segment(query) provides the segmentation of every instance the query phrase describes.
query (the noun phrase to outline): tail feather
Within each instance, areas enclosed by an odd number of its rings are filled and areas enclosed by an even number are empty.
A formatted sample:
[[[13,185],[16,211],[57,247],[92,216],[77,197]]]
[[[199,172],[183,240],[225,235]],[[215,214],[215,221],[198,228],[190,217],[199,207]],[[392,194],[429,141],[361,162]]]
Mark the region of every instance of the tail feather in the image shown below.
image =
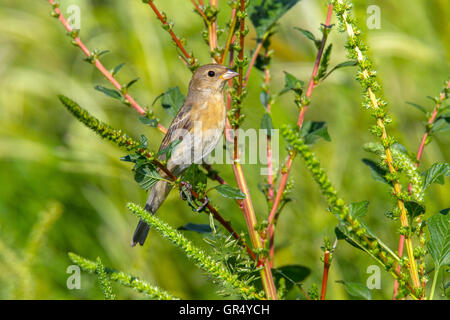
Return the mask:
[[[153,187],[151,191],[145,207],[145,210],[153,214],[155,214],[158,209],[166,198],[172,187],[168,182],[164,181],[158,181]],[[135,246],[138,242],[142,246],[146,240],[150,227],[149,225],[142,220],[140,220],[138,224],[132,239],[131,246]]]

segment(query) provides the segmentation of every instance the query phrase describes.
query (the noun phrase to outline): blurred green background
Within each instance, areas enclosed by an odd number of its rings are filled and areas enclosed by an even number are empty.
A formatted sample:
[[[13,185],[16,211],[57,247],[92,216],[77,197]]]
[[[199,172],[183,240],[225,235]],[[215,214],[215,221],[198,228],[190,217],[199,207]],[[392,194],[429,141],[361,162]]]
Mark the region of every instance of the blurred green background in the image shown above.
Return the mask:
[[[125,152],[98,137],[83,126],[67,112],[56,98],[57,93],[67,95],[102,120],[135,136],[146,134],[155,149],[163,137],[159,132],[140,123],[135,112],[92,88],[99,84],[111,87],[93,67],[84,61],[81,51],[72,46],[61,24],[50,16],[51,8],[46,0],[20,2],[11,0],[0,0],[0,299],[26,298],[37,299],[103,299],[95,276],[82,274],[80,291],[66,288],[68,260],[67,252],[71,251],[93,260],[99,256],[105,265],[133,274],[182,298],[203,299],[220,298],[211,282],[173,246],[152,231],[144,247],[131,248],[129,243],[138,219],[124,208],[129,200],[144,205],[147,194],[134,182],[130,164],[118,160]],[[411,101],[433,108],[426,96],[438,96],[449,73],[450,26],[448,22],[450,3],[444,0],[384,0],[380,1],[355,1],[355,11],[370,48],[394,122],[388,131],[412,151],[416,153],[423,131],[424,115],[404,102]],[[140,81],[131,88],[131,93],[141,105],[150,105],[156,96],[170,87],[177,86],[185,93],[191,74],[178,58],[169,36],[161,27],[150,8],[139,1],[62,0],[60,5],[64,13],[69,5],[76,4],[81,8],[81,37],[89,49],[110,50],[101,60],[109,68],[127,62],[117,77],[122,84],[140,76]],[[373,180],[361,159],[370,156],[363,151],[362,144],[375,140],[368,131],[373,122],[368,113],[361,109],[361,88],[355,80],[355,68],[339,69],[314,91],[307,119],[327,121],[332,142],[320,142],[313,148],[344,198],[349,202],[370,200],[368,223],[385,242],[395,249],[398,241],[397,226],[383,215],[393,204],[387,187]],[[301,160],[296,159],[291,177],[296,181],[292,194],[294,201],[286,206],[277,226],[275,265],[302,264],[313,270],[304,287],[322,282],[321,247],[325,235],[334,240],[335,218],[327,212],[325,203]],[[273,42],[272,91],[279,91],[283,86],[284,70],[308,81],[316,54],[313,44],[292,27],[306,28],[319,37],[318,25],[325,20],[326,1],[303,0],[282,18]],[[366,268],[375,263],[370,257],[344,243],[339,243],[331,269],[328,298],[349,299],[338,280],[366,283]],[[156,1],[159,8],[176,22],[175,32],[187,39],[187,45],[203,63],[209,63],[208,50],[200,35],[204,25],[188,0]],[[173,192],[158,213],[160,217],[175,227],[189,222],[208,223],[207,215],[195,214],[180,200],[177,192]],[[255,69],[249,81],[249,94],[244,103],[245,128],[258,128],[264,109],[259,101],[261,74]],[[257,184],[264,181],[256,165],[244,165],[259,220],[267,217],[267,207]],[[449,138],[441,135],[426,148],[421,168],[426,168],[435,161],[449,161]],[[272,108],[275,127],[294,122],[298,114],[290,95],[285,95]],[[240,232],[246,229],[242,213],[233,201],[211,193],[212,200]],[[449,186],[434,185],[427,196],[427,217],[448,205]],[[344,36],[334,29],[330,37],[333,48],[330,66],[345,61]],[[366,30],[367,6],[374,4],[381,8],[381,29]],[[374,299],[391,298],[393,279],[382,271],[381,289],[371,291]],[[33,228],[44,216],[57,219],[43,237]],[[114,283],[114,288],[120,299],[139,299],[145,297]],[[229,183],[235,185],[231,166],[215,166]],[[158,102],[153,108],[166,127],[170,120]],[[228,18],[229,9],[222,0],[219,22],[223,27]],[[254,32],[251,27],[246,48],[254,48]],[[188,237],[205,247],[200,235],[188,233]],[[39,248],[30,248],[30,238],[41,239]],[[38,253],[33,261],[27,260],[34,249]],[[281,149],[281,160],[286,153]]]

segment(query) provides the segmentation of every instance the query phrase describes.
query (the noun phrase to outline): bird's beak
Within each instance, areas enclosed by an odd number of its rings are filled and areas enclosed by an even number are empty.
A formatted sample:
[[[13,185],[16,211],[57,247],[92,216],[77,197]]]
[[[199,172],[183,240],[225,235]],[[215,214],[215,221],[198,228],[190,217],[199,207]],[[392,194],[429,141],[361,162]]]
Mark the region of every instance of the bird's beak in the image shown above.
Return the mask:
[[[228,69],[227,71],[220,76],[220,79],[224,80],[228,80],[233,78],[239,75],[240,74],[236,72]]]

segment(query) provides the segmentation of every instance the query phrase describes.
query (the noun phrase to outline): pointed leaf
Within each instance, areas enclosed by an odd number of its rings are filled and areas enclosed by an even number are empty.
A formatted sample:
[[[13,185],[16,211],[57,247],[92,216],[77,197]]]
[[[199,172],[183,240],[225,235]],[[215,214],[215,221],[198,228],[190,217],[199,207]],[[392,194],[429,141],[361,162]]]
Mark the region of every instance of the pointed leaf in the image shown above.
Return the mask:
[[[424,183],[423,188],[426,189],[433,183],[436,182],[441,182],[446,175],[447,177],[450,173],[450,165],[447,163],[434,163],[432,166],[423,173],[424,177]]]
[[[389,181],[385,178],[386,173],[387,175],[387,170],[381,167],[380,165],[373,161],[368,159],[362,159],[363,163],[367,165],[370,168],[372,177],[376,180],[385,183],[389,185],[391,185]]]
[[[344,67],[348,67],[355,66],[357,65],[357,61],[354,61],[353,60],[349,61],[343,62],[337,65],[330,70],[327,74],[323,76],[322,81],[326,79],[330,74],[336,70]]]
[[[215,187],[214,188],[223,196],[227,198],[238,199],[245,199],[245,194],[238,189],[226,184],[222,184]]]
[[[273,130],[274,129],[271,116],[269,113],[264,113],[263,117],[262,118],[260,127],[264,130],[267,130],[267,135],[270,136],[271,136],[271,130]]]
[[[442,265],[446,265],[450,264],[450,234],[449,230],[450,218],[450,213],[449,215],[450,207],[437,213],[427,220],[427,224],[430,235],[430,239],[427,244],[428,251],[433,259],[437,272]]]
[[[183,95],[178,87],[172,87],[167,90],[162,97],[161,102],[162,106],[167,113],[173,117],[175,117],[175,116],[184,103],[185,101],[185,96]]]
[[[302,95],[304,82],[296,78],[296,77],[289,73],[285,71],[285,84],[284,89],[279,93],[281,94],[285,93],[291,90],[297,94]]]
[[[125,64],[126,63],[122,63],[120,64],[114,68],[111,72],[112,75],[115,76]]]
[[[121,100],[122,98],[122,96],[120,92],[116,90],[107,88],[99,85],[97,85],[96,87],[95,85],[95,90],[99,91],[110,97],[114,98],[115,99]]]
[[[347,293],[351,296],[355,298],[360,299],[370,300],[372,299],[371,292],[367,287],[366,285],[360,283],[352,282],[348,282],[340,280],[335,282],[343,284]]]
[[[212,230],[209,224],[201,224],[187,223],[187,224],[178,228],[178,230],[180,230],[193,231],[201,234],[205,233],[209,233],[213,231]]]
[[[360,201],[362,202],[351,203],[349,207],[350,212],[351,216],[357,219],[358,219],[365,216],[367,214],[369,203],[369,201]]]
[[[286,265],[281,267],[272,269],[273,275],[275,279],[275,283],[278,283],[281,278],[285,279],[286,286],[286,290],[288,291],[293,288],[294,285],[299,285],[311,274],[311,270],[307,267],[300,265]]]
[[[301,132],[301,133],[304,138],[306,144],[311,145],[315,144],[319,138],[322,138],[327,141],[331,141],[326,123],[326,122],[311,121],[306,121],[302,127]]]
[[[250,19],[256,30],[257,35],[258,39],[263,39],[266,33],[270,31],[281,17],[300,0],[253,0],[249,2],[248,11],[248,15]]]
[[[425,107],[422,106],[412,102],[406,102],[406,104],[408,104],[416,108],[426,114],[427,112],[425,108]]]
[[[151,119],[145,116],[139,116],[139,119],[142,124],[147,125],[153,127],[157,127],[158,123],[158,120],[156,119]]]

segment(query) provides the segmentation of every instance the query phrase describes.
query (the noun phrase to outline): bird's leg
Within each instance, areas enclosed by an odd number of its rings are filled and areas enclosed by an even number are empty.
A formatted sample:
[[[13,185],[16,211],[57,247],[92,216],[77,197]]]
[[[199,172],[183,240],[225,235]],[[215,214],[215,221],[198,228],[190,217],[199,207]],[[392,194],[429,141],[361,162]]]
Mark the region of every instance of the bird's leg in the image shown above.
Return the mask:
[[[181,184],[180,192],[180,196],[183,201],[189,200],[192,199],[192,190],[193,188],[191,184],[187,182],[183,181]]]
[[[209,202],[209,198],[205,195],[203,203],[195,210],[198,212],[199,212],[203,211],[208,204]]]

